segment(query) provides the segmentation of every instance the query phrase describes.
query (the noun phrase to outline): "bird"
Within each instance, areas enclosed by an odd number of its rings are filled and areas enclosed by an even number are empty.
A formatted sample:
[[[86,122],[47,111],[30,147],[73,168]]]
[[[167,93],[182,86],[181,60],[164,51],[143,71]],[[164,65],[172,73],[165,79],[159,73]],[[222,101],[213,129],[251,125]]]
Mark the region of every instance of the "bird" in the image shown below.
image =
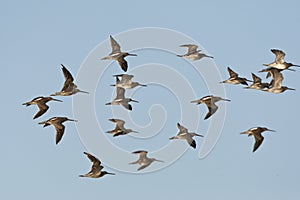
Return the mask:
[[[262,90],[266,88],[269,88],[269,83],[262,83],[262,79],[253,73],[252,74],[253,84],[249,86],[243,88],[247,89],[251,89]]]
[[[234,72],[230,67],[227,67],[227,70],[230,76],[230,78],[219,83],[239,84],[248,85],[247,81],[252,82],[252,81],[245,78],[240,77],[239,78],[238,73]]]
[[[103,177],[103,176],[108,174],[109,175],[114,175],[116,174],[105,171],[102,171],[103,167],[104,168],[101,164],[101,161],[97,158],[89,153],[85,152],[84,153],[89,159],[93,164],[92,165],[91,170],[87,173],[83,175],[79,175],[79,177],[85,177],[94,178],[98,178]]]
[[[77,122],[77,120],[66,118],[68,117],[53,117],[45,121],[40,122],[37,124],[44,124],[43,128],[44,127],[46,127],[50,125],[53,125],[56,131],[56,144],[58,144],[61,140],[64,134],[65,128],[66,127],[62,124],[66,121],[72,121]]]
[[[231,100],[211,95],[206,95],[208,96],[205,96],[198,100],[194,100],[190,102],[192,103],[196,103],[197,105],[203,103],[205,103],[208,109],[208,112],[205,117],[204,120],[208,119],[210,117],[217,111],[218,107],[215,103],[222,100],[225,101],[231,101]]]
[[[79,92],[88,94],[88,92],[83,91],[77,88],[77,85],[73,83],[74,79],[72,75],[63,64],[61,64],[62,68],[62,71],[64,75],[65,81],[63,86],[61,90],[61,91],[55,93],[50,95],[51,96],[69,96],[75,94]]]
[[[287,63],[284,59],[284,58],[286,54],[281,50],[275,49],[271,49],[271,52],[276,55],[275,60],[275,61],[271,63],[267,64],[262,64],[265,66],[266,66],[270,67],[284,70],[286,69],[292,71],[296,71],[293,69],[288,69],[291,67],[300,67],[300,65],[296,65],[292,63]]]
[[[200,135],[196,133],[192,132],[188,132],[188,129],[183,126],[179,123],[177,123],[177,127],[179,130],[179,131],[177,135],[170,138],[169,138],[170,140],[179,139],[185,139],[189,145],[195,149],[196,147],[196,143],[194,139],[192,138],[195,136],[203,137],[203,135]]]
[[[138,164],[141,166],[137,169],[138,171],[143,169],[149,166],[152,162],[156,161],[159,162],[163,162],[163,161],[155,159],[156,158],[151,158],[147,157],[148,152],[144,150],[140,150],[132,152],[132,154],[139,154],[139,159],[137,161],[129,163],[130,164]]]
[[[262,91],[269,92],[277,94],[281,93],[287,90],[295,90],[295,89],[287,87],[288,86],[282,86],[282,82],[284,78],[281,71],[283,70],[281,69],[279,69],[270,67],[265,69],[264,69],[258,72],[267,72],[267,79],[270,76],[272,76],[272,79],[269,85],[270,85],[268,89],[265,89]]]
[[[115,129],[110,131],[107,131],[107,133],[109,133],[113,134],[113,137],[119,136],[121,135],[125,135],[132,132],[134,133],[138,133],[138,132],[131,129],[128,129],[124,128],[125,121],[120,119],[110,119],[108,120],[116,124]]]
[[[43,115],[49,108],[49,107],[46,103],[50,101],[55,101],[62,102],[61,100],[55,99],[51,97],[46,97],[41,96],[37,97],[28,102],[21,104],[27,106],[34,105],[34,104],[38,106],[39,111],[37,112],[33,118],[34,119],[35,119]]]
[[[177,55],[178,57],[182,57],[192,60],[198,60],[205,57],[210,58],[214,58],[211,56],[209,56],[203,53],[199,53],[201,52],[201,50],[197,50],[198,46],[193,44],[185,44],[180,46],[181,47],[186,47],[188,48],[188,52],[185,54],[181,55]]]
[[[253,153],[254,152],[259,148],[262,143],[264,139],[263,135],[262,137],[262,132],[267,131],[276,132],[276,131],[268,129],[269,128],[261,127],[253,127],[246,131],[239,133],[242,134],[248,134],[248,136],[254,136],[255,141],[253,149]]]
[[[116,91],[117,95],[115,99],[111,102],[104,104],[107,105],[121,105],[127,109],[130,110],[132,110],[132,106],[128,103],[130,102],[134,102],[139,103],[139,102],[130,98],[125,98],[124,93],[125,95],[125,90],[124,88],[116,87]]]
[[[114,75],[115,78],[116,76],[116,83],[111,85],[112,86],[118,87],[126,89],[130,89],[134,88],[138,86],[147,87],[147,85],[141,84],[137,82],[133,82],[132,79],[135,76],[131,75],[125,74],[120,74],[118,75]],[[121,77],[121,80],[119,80],[119,77]]]
[[[100,59],[103,60],[117,60],[119,64],[122,69],[122,70],[126,72],[128,68],[128,64],[126,60],[125,59],[126,56],[137,56],[136,54],[132,54],[127,52],[121,52],[121,48],[120,46],[114,38],[110,35],[110,42],[112,50],[112,52],[107,56],[103,58]]]

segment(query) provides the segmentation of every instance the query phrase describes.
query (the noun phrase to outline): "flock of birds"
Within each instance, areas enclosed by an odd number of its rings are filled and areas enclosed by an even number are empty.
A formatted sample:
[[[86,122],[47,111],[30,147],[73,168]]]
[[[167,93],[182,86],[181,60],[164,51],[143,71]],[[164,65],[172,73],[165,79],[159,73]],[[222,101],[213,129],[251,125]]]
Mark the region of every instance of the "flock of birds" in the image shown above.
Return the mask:
[[[230,77],[226,80],[225,80],[220,83],[239,84],[246,85],[245,89],[253,89],[275,93],[281,93],[287,90],[295,90],[286,86],[282,86],[283,76],[282,71],[285,70],[295,71],[294,69],[290,69],[290,67],[300,67],[299,65],[288,63],[284,60],[285,54],[283,51],[275,49],[270,49],[276,56],[275,61],[269,64],[263,64],[268,67],[259,72],[267,72],[267,78],[271,76],[272,80],[268,83],[267,82],[263,83],[261,78],[252,73],[252,81],[240,76],[229,67],[227,69]],[[52,96],[70,96],[79,93],[84,93],[88,94],[88,92],[80,90],[74,82],[74,79],[72,75],[64,65],[61,65],[65,81],[61,90],[46,97],[40,96],[35,98],[30,101],[22,104],[26,106],[37,105],[39,111],[34,115],[33,119],[39,118],[41,116],[46,113],[49,108],[47,104],[50,101],[62,102],[61,100],[53,98]],[[133,109],[130,102],[138,102],[138,101],[125,97],[125,90],[137,87],[137,86],[146,87],[147,85],[132,81],[134,75],[122,74],[114,75],[115,79],[115,84],[111,84],[116,88],[116,97],[105,105],[120,105],[129,110]],[[110,43],[113,51],[106,57],[102,58],[102,60],[116,60],[124,72],[126,72],[128,68],[128,64],[124,57],[131,56],[138,56],[127,52],[122,52],[120,46],[114,38],[110,35]],[[39,122],[44,127],[51,125],[53,125],[56,131],[56,145],[60,142],[64,134],[65,130],[64,122],[69,121],[77,122],[77,120],[64,117],[53,117],[45,121]],[[211,117],[218,109],[216,102],[221,101],[231,101],[229,100],[218,96],[208,95],[196,100],[191,101],[191,103],[201,104],[205,104],[208,109],[208,111],[204,119],[205,120]],[[91,171],[79,177],[99,178],[107,174],[112,175],[116,174],[104,171],[100,160],[91,154],[86,152],[84,153],[92,163]],[[196,148],[196,143],[193,138],[194,136],[203,137],[203,135],[188,131],[188,129],[179,123],[176,124],[179,132],[169,140],[180,139],[185,140],[192,148]],[[186,54],[177,56],[192,60],[198,60],[204,58],[214,58],[209,56],[199,50],[197,45],[189,44],[179,46],[189,48]],[[264,127],[255,127],[240,133],[243,134],[247,134],[254,137],[255,141],[253,149],[254,153],[262,143],[264,139],[261,132],[268,131],[275,131]],[[141,166],[136,170],[141,170],[147,167],[154,161],[163,162],[163,161],[153,158],[148,158],[148,152],[144,150],[138,150],[131,153],[139,155],[138,160],[128,164],[138,164]],[[121,119],[109,119],[110,122],[115,123],[115,129],[106,132],[114,137],[128,134],[135,131],[124,127],[125,121]],[[249,87],[248,82],[253,82]]]

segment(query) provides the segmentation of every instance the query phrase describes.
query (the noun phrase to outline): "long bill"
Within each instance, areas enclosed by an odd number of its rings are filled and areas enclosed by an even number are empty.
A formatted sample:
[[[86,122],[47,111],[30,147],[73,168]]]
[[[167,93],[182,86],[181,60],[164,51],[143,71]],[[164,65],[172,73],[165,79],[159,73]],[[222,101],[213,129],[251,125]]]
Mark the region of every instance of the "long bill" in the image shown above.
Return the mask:
[[[71,121],[78,122],[78,120],[72,119],[68,119],[68,121]]]
[[[79,92],[87,94],[88,94],[90,93],[85,91],[79,90]]]
[[[291,88],[287,88],[287,90],[295,90],[297,89]]]
[[[64,102],[61,100],[52,98],[53,101]]]
[[[228,101],[232,101],[228,99],[223,99],[221,100]]]

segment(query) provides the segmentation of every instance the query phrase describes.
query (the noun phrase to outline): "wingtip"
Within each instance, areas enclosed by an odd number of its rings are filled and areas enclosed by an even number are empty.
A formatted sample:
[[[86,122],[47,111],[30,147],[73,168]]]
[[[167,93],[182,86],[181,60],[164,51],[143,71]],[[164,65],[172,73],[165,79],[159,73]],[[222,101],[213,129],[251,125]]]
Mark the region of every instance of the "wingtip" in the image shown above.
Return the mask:
[[[212,116],[208,114],[204,117],[204,120],[206,120]]]
[[[196,149],[196,143],[193,139],[193,142],[189,145],[192,147],[195,149]]]

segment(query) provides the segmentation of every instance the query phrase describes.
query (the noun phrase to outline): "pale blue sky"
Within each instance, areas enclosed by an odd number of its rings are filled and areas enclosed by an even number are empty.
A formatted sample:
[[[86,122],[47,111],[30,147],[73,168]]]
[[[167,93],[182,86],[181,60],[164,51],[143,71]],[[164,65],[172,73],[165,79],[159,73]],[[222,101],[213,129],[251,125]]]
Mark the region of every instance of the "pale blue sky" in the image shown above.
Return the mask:
[[[202,160],[198,160],[198,150],[189,149],[181,158],[172,165],[156,172],[138,175],[120,172],[110,168],[106,170],[116,172],[116,176],[95,180],[78,178],[78,175],[87,172],[90,167],[89,160],[81,153],[87,149],[82,145],[75,127],[71,122],[66,123],[66,132],[62,141],[57,147],[54,143],[54,131],[52,127],[43,129],[37,122],[58,115],[73,116],[72,105],[72,98],[62,97],[63,103],[50,103],[50,110],[38,120],[31,120],[36,111],[35,107],[24,108],[21,104],[39,95],[47,95],[60,89],[63,82],[60,66],[62,62],[75,76],[87,55],[100,43],[108,39],[110,34],[115,35],[132,28],[151,27],[169,28],[184,33],[199,42],[214,59],[223,79],[227,78],[226,66],[230,66],[240,74],[250,78],[251,72],[257,72],[263,65],[275,59],[269,49],[278,47],[287,53],[286,60],[299,64],[300,28],[299,1],[254,1],[243,3],[239,1],[150,1],[146,2],[136,1],[113,2],[95,1],[76,2],[72,1],[27,1],[2,1],[0,6],[1,38],[1,68],[2,102],[1,106],[2,138],[0,143],[2,164],[0,168],[2,173],[0,199],[84,199],[146,199],[176,199],[190,198],[216,200],[279,200],[284,199],[295,200],[299,198],[300,160],[299,162],[300,140],[298,118],[300,109],[298,105],[300,98],[299,72],[285,72],[284,84],[296,89],[277,95],[255,91],[246,91],[240,86],[226,85],[226,96],[233,101],[228,104],[225,125],[219,141],[209,156]],[[170,122],[156,138],[153,145],[146,140],[141,141],[147,149],[155,149],[168,142],[167,138],[177,133],[176,124],[180,119],[176,112],[169,117]],[[274,129],[277,133],[265,133],[265,141],[256,153],[252,153],[253,139],[238,133],[259,125]],[[147,112],[143,105],[150,107],[151,101],[158,103],[157,98],[143,100],[143,90],[155,90],[155,86],[136,91],[136,98],[142,102],[134,105],[134,109]],[[209,121],[202,121],[207,108],[194,106],[200,113],[201,119],[198,132],[204,134]],[[137,150],[139,143],[126,144],[127,138],[119,138],[119,145],[128,150]],[[137,66],[149,61],[141,56],[136,58],[128,58],[129,66]],[[201,80],[194,88],[199,98],[208,94]],[[103,113],[109,109],[102,104],[96,104],[99,120],[108,120]],[[176,57],[173,63],[177,70],[183,69],[178,64],[189,66],[188,63]],[[117,66],[113,64],[106,74],[121,73]],[[149,118],[139,118],[133,113],[133,118],[143,125]],[[100,103],[105,103],[110,97],[104,97],[97,93]],[[183,70],[186,77],[193,77],[193,71]],[[105,84],[113,84],[113,79],[106,77]],[[110,129],[114,126],[108,122],[103,129]],[[199,147],[204,139],[198,138],[197,143]],[[137,81],[143,83],[142,77],[136,77]],[[178,102],[172,100],[172,105],[176,106]],[[178,53],[183,53],[182,49],[178,47]],[[166,103],[167,96],[162,103]],[[155,53],[150,55],[161,56]]]

